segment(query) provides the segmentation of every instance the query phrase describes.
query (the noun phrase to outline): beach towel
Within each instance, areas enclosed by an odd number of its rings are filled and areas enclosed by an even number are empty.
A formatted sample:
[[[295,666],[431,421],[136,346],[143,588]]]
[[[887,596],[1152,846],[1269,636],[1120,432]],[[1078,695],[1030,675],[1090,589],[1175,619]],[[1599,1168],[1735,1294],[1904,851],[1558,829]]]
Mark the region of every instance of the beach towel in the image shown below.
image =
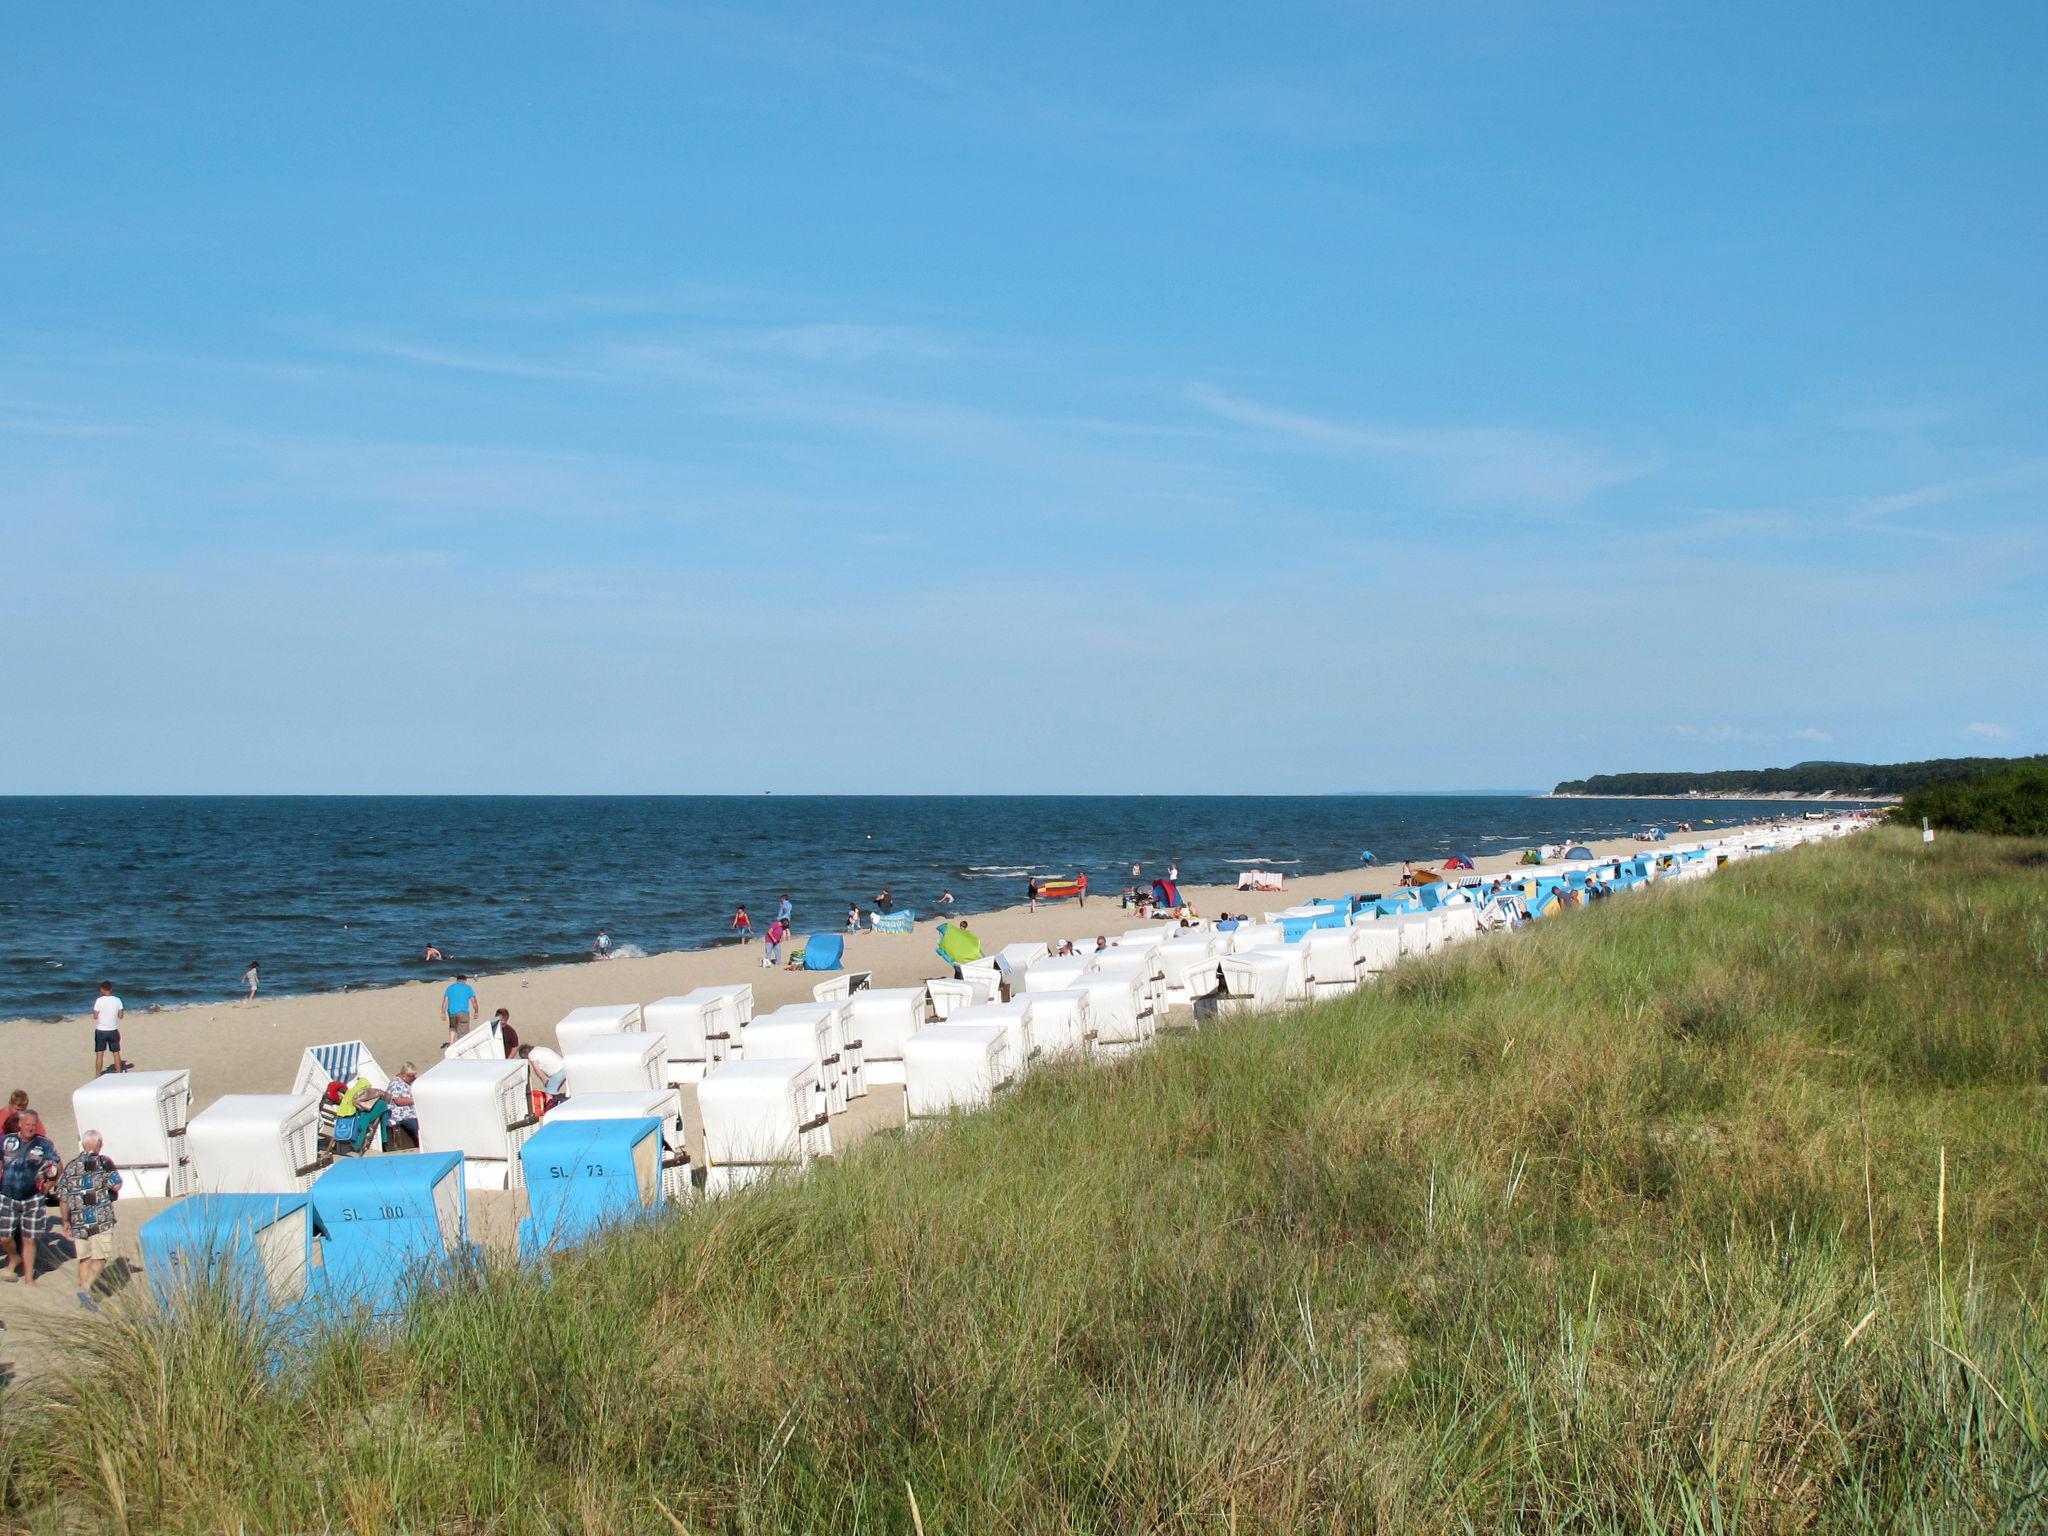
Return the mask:
[[[979,960],[984,956],[979,937],[968,929],[951,925],[942,925],[938,945],[940,954],[957,965]]]

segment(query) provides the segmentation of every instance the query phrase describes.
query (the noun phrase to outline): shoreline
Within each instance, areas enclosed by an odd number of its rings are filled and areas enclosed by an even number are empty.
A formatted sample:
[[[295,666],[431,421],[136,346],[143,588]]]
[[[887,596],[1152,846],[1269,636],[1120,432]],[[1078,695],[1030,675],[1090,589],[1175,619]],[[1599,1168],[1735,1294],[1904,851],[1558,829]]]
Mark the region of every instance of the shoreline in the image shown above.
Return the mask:
[[[1552,791],[1535,795],[1530,798],[1545,800],[1644,801],[1695,803],[1764,801],[1786,803],[1808,802],[1854,808],[1900,804],[1904,797],[1897,795],[1854,796],[1832,792],[1802,792],[1704,791],[1676,794],[1600,794]]]
[[[428,987],[442,989],[458,972],[461,956],[447,962],[421,963],[422,975],[318,991],[265,991],[249,1006],[236,996],[149,1004],[127,1011],[124,1030],[216,1010],[238,1015],[283,1004],[303,1004],[322,1000],[371,999]],[[702,945],[622,955],[596,963],[588,955],[498,971],[466,970],[471,983],[521,981],[526,978],[588,972],[593,965],[616,966],[723,956],[758,955],[763,923],[752,941],[720,936]],[[1283,865],[1272,866],[1290,882],[1285,892],[1239,892],[1232,886],[1180,884],[1184,893],[1209,898],[1197,908],[1206,915],[1218,906],[1235,910],[1236,899],[1251,904],[1255,899],[1293,904],[1296,890],[1309,891],[1313,882],[1354,882],[1396,879],[1403,862],[1434,867],[1446,854],[1429,857],[1400,858],[1300,875]],[[912,935],[878,935],[864,928],[859,935],[882,941],[935,933],[939,922],[966,919],[976,923],[1028,912],[1022,903],[980,908],[957,906],[942,913],[919,912]],[[71,1012],[0,1017],[0,1044],[11,1029],[79,1024],[86,1017],[84,1008]],[[1519,865],[1521,854],[1534,844],[1522,844],[1499,853],[1475,854],[1475,873],[1496,873]],[[1588,846],[1600,855],[1655,844],[1630,836],[1601,839],[1567,839]],[[1605,796],[1563,796],[1543,794],[1529,799],[1634,799],[1663,797]],[[1116,910],[1117,895],[1104,894],[1088,910]],[[819,929],[793,927],[790,947]],[[1072,902],[1044,903],[1043,911],[1078,910]],[[1745,820],[1712,829],[1715,833],[1759,823]],[[1316,886],[1311,895],[1351,894]],[[855,936],[836,924],[825,931]]]
[[[306,1046],[353,1039],[365,1041],[387,1072],[412,1059],[424,1067],[438,1060],[445,1033],[439,1014],[440,994],[456,972],[452,964],[430,977],[347,991],[260,996],[253,1005],[234,1000],[131,1009],[123,1023],[125,1057],[142,1069],[188,1068],[195,1108],[226,1092],[285,1092]],[[498,972],[470,972],[483,1016],[507,1006],[523,1041],[553,1045],[555,1022],[577,1006],[644,1002],[711,984],[752,981],[760,1011],[811,998],[811,988],[826,973],[763,969],[756,941]],[[61,1146],[75,1138],[69,1095],[91,1075],[92,1032],[83,1015],[0,1021],[0,1053],[13,1071],[1,1090],[25,1087]],[[1070,901],[961,913],[991,954],[1007,943],[1087,938],[1139,926],[1137,917],[1113,896],[1098,896],[1084,908]],[[1400,859],[1292,878],[1283,892],[1238,892],[1234,886],[1182,886],[1183,894],[1201,916],[1274,911],[1316,897],[1395,888]],[[922,917],[910,934],[846,933],[845,969],[873,971],[876,986],[912,985],[945,971],[935,951],[936,920]],[[1521,868],[1522,846],[1475,857],[1473,874],[1498,876]],[[1592,840],[1587,844],[1599,857],[1660,846],[1631,837]],[[816,932],[844,933],[843,923],[807,928],[800,910],[791,948]]]

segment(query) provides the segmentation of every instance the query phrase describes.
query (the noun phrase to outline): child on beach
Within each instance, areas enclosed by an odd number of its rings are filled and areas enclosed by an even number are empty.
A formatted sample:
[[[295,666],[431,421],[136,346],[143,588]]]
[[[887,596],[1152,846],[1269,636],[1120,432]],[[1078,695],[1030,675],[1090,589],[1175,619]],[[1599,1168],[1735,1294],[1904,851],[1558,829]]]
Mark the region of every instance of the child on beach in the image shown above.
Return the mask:
[[[750,919],[743,903],[736,910],[730,926],[743,942],[754,937]]]
[[[861,926],[861,915],[857,902],[849,905],[847,916],[847,929],[848,933],[860,931]]]
[[[259,981],[259,961],[251,960],[242,976],[242,982],[248,991],[244,1000],[245,1005],[254,1002],[257,996]]]

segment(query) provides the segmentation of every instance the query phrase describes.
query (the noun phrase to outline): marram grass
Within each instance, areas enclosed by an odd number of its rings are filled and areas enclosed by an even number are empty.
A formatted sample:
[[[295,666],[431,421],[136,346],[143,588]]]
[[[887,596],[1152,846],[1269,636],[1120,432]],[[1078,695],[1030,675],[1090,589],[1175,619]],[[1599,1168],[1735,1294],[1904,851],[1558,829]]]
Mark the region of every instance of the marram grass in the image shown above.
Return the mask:
[[[880,1138],[807,1178],[678,1215],[527,1275],[495,1270],[471,1291],[424,1300],[395,1333],[330,1339],[269,1370],[266,1340],[225,1300],[79,1328],[63,1372],[4,1397],[0,1511],[22,1529],[598,1532],[2029,1531],[2048,1528],[2048,1132],[2048,875],[2035,844],[1883,833],[1736,866],[1710,881],[1616,901],[1403,969],[1352,1000],[1181,1036],[1120,1065],[1046,1072],[1000,1107],[931,1135]]]

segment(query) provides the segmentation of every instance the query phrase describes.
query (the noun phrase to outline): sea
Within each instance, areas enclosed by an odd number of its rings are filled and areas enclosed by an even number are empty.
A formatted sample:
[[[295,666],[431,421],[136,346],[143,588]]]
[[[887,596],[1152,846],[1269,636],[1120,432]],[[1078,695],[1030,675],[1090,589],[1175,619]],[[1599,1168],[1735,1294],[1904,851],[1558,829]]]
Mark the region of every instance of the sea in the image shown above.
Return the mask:
[[[1782,802],[1558,800],[1522,795],[1356,795],[1268,797],[0,797],[0,1019],[84,1014],[99,980],[111,978],[130,1010],[236,997],[243,968],[258,960],[265,993],[310,993],[373,987],[461,970],[490,972],[582,961],[601,927],[626,954],[731,943],[730,918],[742,902],[762,929],[787,894],[799,929],[843,926],[847,907],[888,891],[897,907],[929,915],[944,892],[963,913],[1020,903],[1028,878],[1087,874],[1093,891],[1115,895],[1138,863],[1148,879],[1175,864],[1187,883],[1217,883],[1255,866],[1298,876],[1356,866],[1369,849],[1384,863],[1636,832],[1712,816],[1717,824],[1802,810]],[[447,963],[423,960],[431,942]]]

